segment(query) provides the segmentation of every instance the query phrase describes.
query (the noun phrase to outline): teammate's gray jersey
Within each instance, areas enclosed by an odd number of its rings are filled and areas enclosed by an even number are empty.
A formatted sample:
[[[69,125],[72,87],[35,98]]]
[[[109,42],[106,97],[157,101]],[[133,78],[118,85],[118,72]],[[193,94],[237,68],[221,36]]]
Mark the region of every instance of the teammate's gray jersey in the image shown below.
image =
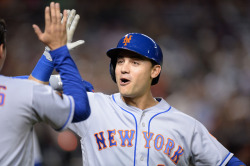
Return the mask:
[[[57,94],[55,92],[51,87],[36,83],[34,81],[17,79],[1,76],[0,77],[0,146],[1,147],[0,154],[0,165],[19,165],[32,166],[34,165],[33,146],[33,126],[35,123],[43,121],[51,125],[54,129],[59,130],[63,130],[72,120],[74,112],[74,102],[73,98],[63,95],[63,99]]]
[[[182,166],[189,165],[225,165],[233,155],[214,138],[200,122],[170,106],[164,99],[156,99],[160,102],[156,105],[143,111],[135,107],[126,105],[122,100],[119,93],[110,96],[99,93],[88,93],[91,110],[91,115],[87,120],[79,123],[71,124],[70,128],[81,137],[81,143],[83,162],[83,166],[114,166],[118,165],[129,166],[137,165],[152,166],[169,166],[178,165]]]

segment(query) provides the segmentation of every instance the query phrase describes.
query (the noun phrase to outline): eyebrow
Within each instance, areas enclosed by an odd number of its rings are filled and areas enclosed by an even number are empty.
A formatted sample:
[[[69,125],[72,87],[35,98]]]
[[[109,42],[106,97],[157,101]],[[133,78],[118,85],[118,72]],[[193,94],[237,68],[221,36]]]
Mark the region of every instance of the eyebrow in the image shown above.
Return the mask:
[[[134,54],[132,55],[122,54],[124,55],[119,55],[118,54],[117,59],[121,58],[128,57],[132,59],[144,60],[148,60],[148,59],[142,56]]]

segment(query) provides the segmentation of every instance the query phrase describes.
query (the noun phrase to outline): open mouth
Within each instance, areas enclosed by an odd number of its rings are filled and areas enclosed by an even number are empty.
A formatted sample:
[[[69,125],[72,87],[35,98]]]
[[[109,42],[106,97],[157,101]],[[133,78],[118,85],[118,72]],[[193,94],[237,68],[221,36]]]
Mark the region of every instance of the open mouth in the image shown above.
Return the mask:
[[[120,81],[121,81],[121,85],[125,85],[128,84],[129,80],[125,78],[121,78]]]

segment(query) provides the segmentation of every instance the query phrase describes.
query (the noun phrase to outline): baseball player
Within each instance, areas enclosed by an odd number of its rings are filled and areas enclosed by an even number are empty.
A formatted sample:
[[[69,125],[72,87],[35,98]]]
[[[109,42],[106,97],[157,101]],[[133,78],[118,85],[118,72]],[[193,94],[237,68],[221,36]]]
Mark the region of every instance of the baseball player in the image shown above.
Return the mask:
[[[82,85],[82,80],[76,67],[69,54],[66,44],[67,37],[66,32],[66,23],[67,13],[65,10],[63,22],[61,24],[60,8],[59,4],[52,2],[45,10],[45,30],[43,34],[37,25],[33,25],[35,32],[40,40],[50,48],[50,54],[53,59],[54,68],[60,73],[63,84],[63,88],[64,94],[59,94],[50,87],[27,80],[19,79],[15,79],[1,75],[0,78],[0,131],[1,135],[0,140],[0,165],[34,165],[33,148],[33,125],[38,122],[44,121],[56,130],[60,131],[66,128],[69,123],[84,120],[89,117],[90,111],[88,103],[85,89]],[[4,21],[0,21],[0,69],[2,68],[6,55],[6,27]],[[72,65],[68,66],[68,61]]]
[[[210,134],[206,128],[200,122],[169,105],[163,98],[154,98],[150,90],[151,86],[157,84],[161,72],[163,57],[162,52],[158,44],[151,38],[143,34],[137,33],[128,33],[118,43],[117,47],[107,51],[107,55],[110,59],[110,72],[112,80],[118,85],[119,92],[111,95],[100,93],[87,92],[91,113],[90,117],[86,120],[78,123],[73,123],[68,127],[81,137],[81,143],[83,163],[84,166],[97,166],[101,165],[110,166],[122,165],[127,166],[137,166],[141,165],[150,166],[172,166],[177,165],[181,166],[196,165],[200,165],[213,166],[217,165],[224,166],[236,166],[245,165]]]
[[[101,93],[88,93],[88,99],[91,110],[91,116],[85,121],[75,123],[70,125],[70,129],[81,137],[82,157],[84,166],[100,166],[98,165],[113,166],[117,165],[132,166],[166,166],[177,165],[181,166],[190,165],[207,165],[211,166],[220,165],[245,165],[215,139],[200,122],[169,105],[163,98],[154,98],[150,90],[151,86],[157,84],[161,71],[163,58],[161,49],[155,41],[146,35],[138,33],[130,33],[123,36],[116,47],[107,51],[107,56],[111,59],[110,64],[110,71],[111,77],[118,87],[119,93],[108,95]]]
[[[159,166],[182,165],[245,165],[215,139],[200,122],[170,106],[163,98],[154,98],[150,90],[151,86],[157,84],[161,72],[163,57],[162,52],[158,44],[152,39],[144,34],[136,33],[130,33],[123,36],[116,47],[107,51],[107,55],[110,59],[110,72],[112,80],[118,85],[119,93],[108,95],[101,93],[96,93],[88,92],[88,101],[91,111],[91,115],[87,120],[77,123],[73,123],[68,127],[81,137],[81,142],[83,162],[83,166],[105,165],[109,166],[118,165],[136,165]],[[42,63],[41,68],[47,68]],[[49,74],[44,72],[48,79]],[[35,79],[40,80],[38,77],[34,76]]]

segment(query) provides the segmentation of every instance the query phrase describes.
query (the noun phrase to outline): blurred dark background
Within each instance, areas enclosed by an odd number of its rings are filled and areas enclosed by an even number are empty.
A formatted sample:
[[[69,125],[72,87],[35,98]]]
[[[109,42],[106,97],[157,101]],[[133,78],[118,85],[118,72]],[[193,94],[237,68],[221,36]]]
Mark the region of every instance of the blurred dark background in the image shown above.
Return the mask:
[[[83,78],[94,85],[96,93],[100,91],[109,94],[117,92],[116,84],[112,82],[109,73],[109,60],[105,53],[110,48],[115,47],[120,38],[127,33],[132,32],[144,33],[156,40],[162,49],[164,56],[163,70],[161,74],[160,82],[152,88],[155,96],[163,96],[171,105],[201,121],[216,138],[228,149],[244,162],[250,165],[250,0],[196,0],[192,1],[182,0],[127,0],[123,1],[115,0],[63,0],[59,1],[63,9],[75,9],[81,18],[74,36],[74,41],[81,39],[86,40],[85,44],[71,51],[73,57]],[[44,8],[51,2],[47,0],[0,0],[0,17],[5,19],[7,24],[7,59],[2,74],[10,76],[25,75],[30,74],[36,63],[44,51],[44,45],[37,38],[32,28],[32,23],[44,28]],[[60,144],[60,135],[44,125],[38,124],[36,128],[43,161],[43,165],[72,165],[76,166],[81,165],[81,151],[78,138],[66,132],[60,134],[65,134],[62,138],[68,149]],[[71,144],[74,139],[78,139],[75,144]]]

